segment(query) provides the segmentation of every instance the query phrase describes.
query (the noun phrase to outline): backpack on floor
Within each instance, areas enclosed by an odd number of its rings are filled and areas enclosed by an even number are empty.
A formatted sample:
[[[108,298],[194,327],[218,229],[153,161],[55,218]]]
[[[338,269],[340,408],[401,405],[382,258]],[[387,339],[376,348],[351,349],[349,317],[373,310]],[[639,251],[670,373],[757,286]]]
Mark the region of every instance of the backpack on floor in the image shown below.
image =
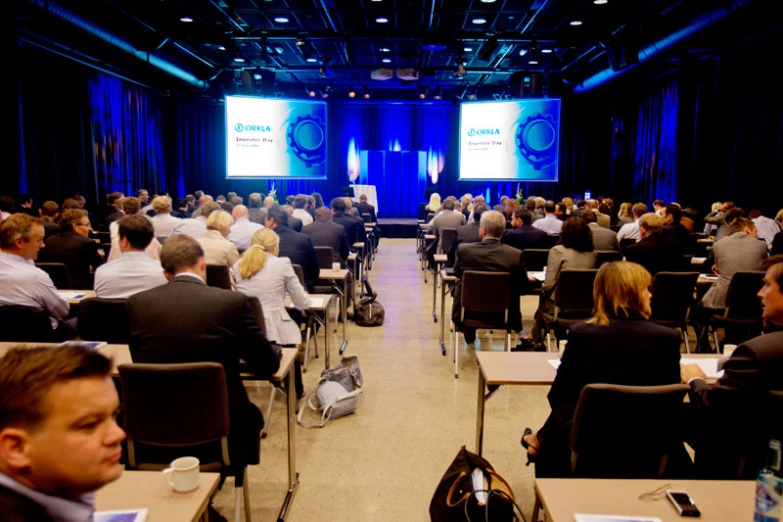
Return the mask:
[[[385,308],[376,300],[378,292],[374,292],[366,275],[362,276],[362,282],[366,290],[366,296],[361,299],[356,303],[355,308],[354,321],[359,326],[370,327],[374,327],[383,325],[385,314]]]

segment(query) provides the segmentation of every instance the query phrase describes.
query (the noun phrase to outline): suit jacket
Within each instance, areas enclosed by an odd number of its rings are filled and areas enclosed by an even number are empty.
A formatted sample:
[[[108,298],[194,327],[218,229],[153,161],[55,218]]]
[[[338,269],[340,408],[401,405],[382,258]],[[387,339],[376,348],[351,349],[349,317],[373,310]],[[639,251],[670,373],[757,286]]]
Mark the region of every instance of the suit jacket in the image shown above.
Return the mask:
[[[520,296],[528,291],[529,283],[522,252],[507,245],[502,245],[498,238],[486,238],[478,243],[464,243],[457,249],[454,267],[454,274],[460,281],[455,287],[454,294],[452,316],[455,324],[460,325],[461,306],[461,278],[464,271],[473,270],[510,273],[511,279],[510,284],[508,322],[509,328],[517,332],[522,331],[522,321],[520,309]]]
[[[547,396],[551,407],[551,413],[538,434],[541,450],[536,466],[536,476],[568,476],[570,472],[570,434],[577,403],[583,387],[591,383],[604,383],[620,385],[645,386],[680,384],[680,338],[675,330],[649,322],[640,315],[635,315],[629,318],[612,318],[607,326],[579,323],[570,327],[568,341],[555,379]]]
[[[249,216],[249,221],[257,223],[263,225],[268,211],[264,208],[248,208]]]
[[[39,262],[60,262],[67,265],[75,289],[91,289],[93,284],[90,269],[95,269],[103,263],[104,259],[98,253],[98,243],[71,230],[64,230],[49,239],[40,251],[38,259]]]
[[[761,263],[767,254],[765,243],[742,232],[737,232],[714,243],[712,251],[719,274],[719,278],[707,292],[701,300],[701,306],[706,308],[719,309],[724,308],[728,289],[732,277],[736,271],[751,271],[760,270]]]
[[[238,462],[257,463],[258,451],[252,445],[257,440],[264,422],[260,410],[250,401],[240,376],[240,359],[244,360],[253,372],[262,377],[274,374],[279,367],[280,351],[270,344],[262,332],[244,294],[208,286],[194,277],[179,275],[167,284],[131,296],[126,304],[131,329],[130,350],[133,362],[156,363],[214,362],[222,364],[225,370],[229,398],[230,416],[230,453]]]
[[[547,248],[548,234],[544,231],[536,228],[531,225],[522,225],[519,227],[510,229],[505,231],[501,242],[520,250],[529,249],[542,249]]]
[[[449,245],[441,245],[440,242],[441,230],[451,228],[455,229],[467,223],[461,212],[449,211],[444,211],[433,219],[432,234],[436,235],[436,241],[438,241],[438,250],[442,252],[448,252]]]
[[[124,211],[119,210],[115,210],[115,211],[110,213],[105,217],[104,221],[104,225],[107,227],[113,222],[119,219],[125,215]]]
[[[3,522],[27,522],[31,521],[40,522],[52,522],[55,520],[50,517],[45,508],[31,499],[12,490],[0,485],[0,506],[2,506],[2,512],[0,512],[0,520]]]
[[[624,254],[627,261],[635,262],[645,267],[653,277],[660,271],[681,271],[684,263],[684,253],[680,244],[666,237],[661,233],[653,233],[637,242],[627,246],[624,250]]]
[[[286,257],[290,259],[293,264],[297,264],[301,266],[304,272],[305,286],[306,290],[310,293],[315,292],[315,282],[318,280],[320,272],[317,255],[312,242],[309,236],[305,234],[291,230],[290,228],[278,226],[274,230],[280,238],[279,251],[279,257]]]
[[[301,232],[303,227],[303,221],[299,218],[292,215],[288,215],[288,228],[296,232]]]
[[[619,243],[617,239],[617,233],[610,229],[602,227],[596,223],[590,223],[589,226],[592,234],[594,249],[597,251],[613,251],[620,252]]]
[[[338,262],[345,267],[349,251],[348,239],[343,226],[332,221],[316,221],[303,227],[302,232],[310,237],[313,246],[327,246],[332,247],[334,254],[334,262]]]
[[[455,261],[456,251],[460,244],[467,243],[476,243],[481,242],[479,231],[480,228],[479,223],[475,222],[457,227],[451,244],[447,253],[448,259],[448,266],[453,266]]]
[[[374,206],[368,203],[363,203],[361,202],[356,205],[356,207],[359,212],[360,218],[364,213],[370,214],[370,218],[372,223],[377,223],[377,217],[376,212]]]
[[[672,225],[665,225],[663,228],[663,234],[670,239],[680,243],[684,253],[690,253],[694,252],[696,244],[695,238],[691,234],[682,224],[674,224]]]
[[[601,227],[608,229],[610,227],[611,221],[611,216],[607,214],[604,214],[600,212],[596,212],[597,224]]]
[[[363,221],[344,212],[337,212],[333,214],[333,220],[334,222],[343,226],[350,246],[352,247],[353,243],[359,242],[366,243],[367,239]]]

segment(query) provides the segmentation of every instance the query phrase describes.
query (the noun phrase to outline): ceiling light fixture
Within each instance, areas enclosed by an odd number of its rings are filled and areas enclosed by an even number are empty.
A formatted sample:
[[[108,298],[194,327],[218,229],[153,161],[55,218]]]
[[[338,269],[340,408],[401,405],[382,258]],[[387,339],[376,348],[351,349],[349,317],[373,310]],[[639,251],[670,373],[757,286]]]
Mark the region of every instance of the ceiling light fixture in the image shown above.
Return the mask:
[[[300,36],[301,37],[297,37],[296,41],[296,45],[299,46],[303,46],[307,43],[306,42],[305,38]]]
[[[581,26],[583,22],[579,20],[573,20],[568,23],[572,26]]]
[[[519,54],[519,56],[525,56],[527,54],[528,50],[523,48],[524,49],[520,49]]]
[[[388,18],[384,17],[379,17],[374,20],[378,23],[383,24],[384,24],[388,22]]]
[[[221,51],[225,51],[227,49],[223,46],[221,45],[216,48]]]
[[[237,58],[234,58],[234,62],[239,63],[243,63],[245,62],[244,58],[239,57],[235,57]]]
[[[481,0],[482,3],[493,3],[497,0]]]
[[[392,62],[393,61],[389,58],[383,58],[382,61],[383,63],[387,63],[387,64]]]
[[[464,47],[463,50],[465,52],[472,52],[473,50],[473,48],[469,47]]]
[[[553,49],[549,48],[543,48],[539,51],[544,54],[549,54],[553,52]]]
[[[276,17],[275,16],[274,21],[277,23],[288,23],[289,21],[290,20],[286,17],[280,16]]]
[[[380,48],[380,52],[382,52],[386,53],[390,52],[390,49],[385,47],[381,47],[383,48]]]
[[[532,59],[528,61],[529,66],[530,65],[538,65],[539,63],[539,61],[535,59]]]
[[[594,0],[593,3],[597,5],[601,5],[609,3],[608,2],[608,0]]]
[[[309,63],[315,63],[319,61],[316,58],[312,57],[308,58],[305,60]]]
[[[474,18],[472,21],[472,23],[477,25],[481,25],[485,24],[487,20],[484,18]]]
[[[184,23],[191,23],[194,21],[193,18],[185,16],[184,16],[180,18],[180,21]]]

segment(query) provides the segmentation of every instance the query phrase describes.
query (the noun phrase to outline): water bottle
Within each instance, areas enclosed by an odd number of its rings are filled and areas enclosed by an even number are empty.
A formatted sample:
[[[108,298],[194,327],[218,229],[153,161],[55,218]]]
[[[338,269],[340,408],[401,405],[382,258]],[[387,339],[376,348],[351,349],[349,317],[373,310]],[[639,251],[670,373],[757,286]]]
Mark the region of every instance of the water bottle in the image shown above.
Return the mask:
[[[774,439],[770,441],[766,466],[760,470],[756,485],[756,495],[754,517],[754,522],[781,522],[781,502],[783,498],[783,476],[781,464],[781,442]]]

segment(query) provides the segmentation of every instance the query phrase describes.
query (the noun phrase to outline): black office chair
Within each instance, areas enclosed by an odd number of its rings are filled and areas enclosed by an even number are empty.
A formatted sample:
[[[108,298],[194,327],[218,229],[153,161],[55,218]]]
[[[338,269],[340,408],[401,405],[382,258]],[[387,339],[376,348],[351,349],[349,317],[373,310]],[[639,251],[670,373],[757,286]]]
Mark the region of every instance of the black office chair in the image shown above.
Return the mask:
[[[206,265],[206,282],[209,286],[231,290],[232,289],[230,272],[228,267],[224,265]]]
[[[714,337],[716,350],[720,353],[720,346],[718,336],[718,328],[724,328],[724,338],[728,339],[737,344],[756,336],[760,335],[763,324],[761,300],[756,296],[763,285],[764,271],[738,271],[732,276],[726,296],[726,305],[722,314],[712,314],[709,319],[709,327]]]
[[[620,252],[612,251],[606,251],[602,250],[600,251],[596,251],[596,268],[600,268],[604,263],[611,262],[622,261],[623,257]]]
[[[328,246],[314,246],[318,260],[319,268],[324,269],[331,270],[333,262],[335,262],[335,253],[333,248]]]
[[[372,217],[370,213],[362,213],[361,216],[363,220],[364,223],[372,223]]]
[[[461,305],[460,318],[461,326],[479,329],[497,329],[506,331],[505,350],[509,352],[511,341],[511,331],[508,324],[510,285],[510,274],[506,272],[493,272],[468,270],[462,273],[461,286]],[[455,378],[459,377],[459,350],[458,346],[460,326],[455,325],[454,359],[455,367]]]
[[[560,239],[560,235],[548,235],[544,241],[545,248],[549,249],[557,245]]]
[[[531,271],[543,271],[547,264],[549,252],[549,249],[523,249],[526,270]]]
[[[547,342],[547,350],[551,352],[551,338],[550,333],[554,331],[556,339],[560,339],[559,331],[566,330],[574,324],[585,321],[591,318],[593,314],[593,285],[598,269],[565,269],[560,271],[554,293],[554,302],[555,308],[553,313],[543,313],[543,319]]]
[[[454,238],[456,234],[456,228],[445,228],[440,230],[440,238],[438,250],[440,254],[446,254],[449,250]]]
[[[158,470],[165,468],[175,458],[185,455],[198,457],[201,471],[221,472],[221,478],[234,477],[235,489],[235,515],[240,512],[240,498],[244,495],[245,521],[250,522],[250,502],[247,475],[247,464],[260,461],[260,439],[254,444],[243,443],[242,450],[253,452],[246,454],[233,447],[237,439],[229,441],[230,413],[226,376],[222,365],[214,362],[147,364],[123,364],[118,366],[122,389],[123,427],[127,436],[128,459],[127,469]]]
[[[638,241],[634,238],[623,238],[620,242],[620,247],[621,253],[624,253],[626,248],[631,245],[636,243]]]
[[[36,262],[35,266],[47,272],[56,288],[60,290],[69,289],[73,289],[72,279],[68,267],[64,263],[58,262]]]
[[[126,307],[127,299],[108,299],[95,297],[82,299],[79,304],[79,319],[77,325],[79,336],[82,340],[97,341],[102,341],[112,344],[130,344],[130,325]]]
[[[52,328],[49,314],[46,310],[16,305],[0,306],[0,341],[7,342],[36,342],[43,343],[64,341],[62,333]],[[67,335],[68,339],[74,335]]]
[[[652,314],[649,319],[653,322],[665,326],[681,330],[686,348],[686,352],[690,353],[687,324],[688,313],[695,299],[696,284],[699,274],[698,272],[658,272],[653,279],[651,304]]]

